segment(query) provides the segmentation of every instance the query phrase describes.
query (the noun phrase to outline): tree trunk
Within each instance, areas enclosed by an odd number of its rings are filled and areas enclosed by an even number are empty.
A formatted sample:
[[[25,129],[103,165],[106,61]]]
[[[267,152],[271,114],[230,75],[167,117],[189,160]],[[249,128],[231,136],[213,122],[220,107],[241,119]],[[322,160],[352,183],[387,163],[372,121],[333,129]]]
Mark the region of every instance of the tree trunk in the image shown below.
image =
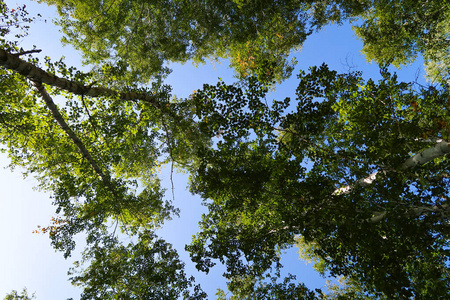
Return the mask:
[[[401,169],[404,170],[415,167],[418,165],[422,165],[436,158],[444,155],[450,152],[450,142],[440,140],[433,146],[424,150],[413,156],[407,159],[403,164]],[[356,185],[363,186],[367,186],[371,184],[376,180],[377,174],[384,171],[378,171],[371,174],[368,177],[358,180],[355,184],[339,188],[334,191],[333,194],[334,195],[348,194]]]

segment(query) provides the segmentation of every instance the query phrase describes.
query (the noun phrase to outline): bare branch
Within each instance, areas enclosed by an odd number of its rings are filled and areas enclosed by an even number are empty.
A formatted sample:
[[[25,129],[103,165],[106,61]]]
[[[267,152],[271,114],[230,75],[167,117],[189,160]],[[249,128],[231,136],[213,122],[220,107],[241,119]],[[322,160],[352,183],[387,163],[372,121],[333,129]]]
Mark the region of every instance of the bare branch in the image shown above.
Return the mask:
[[[17,53],[16,53],[11,54],[18,57],[19,56],[35,53],[39,53],[43,50],[39,49],[32,49],[34,50],[30,50]]]

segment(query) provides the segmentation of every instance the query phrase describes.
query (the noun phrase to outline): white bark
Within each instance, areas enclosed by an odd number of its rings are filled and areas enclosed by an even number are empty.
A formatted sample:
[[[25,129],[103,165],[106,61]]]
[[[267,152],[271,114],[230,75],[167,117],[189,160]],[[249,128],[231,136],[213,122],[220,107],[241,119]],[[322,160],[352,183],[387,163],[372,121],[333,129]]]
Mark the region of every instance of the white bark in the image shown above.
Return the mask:
[[[427,206],[415,207],[411,208],[407,213],[407,216],[411,217],[415,217],[420,216],[427,213],[439,213],[443,215],[448,216],[450,212],[450,205],[446,204],[438,206],[433,206],[425,207]],[[374,213],[372,218],[367,219],[365,220],[372,223],[376,223],[381,221],[386,215],[388,213],[385,211],[381,211],[383,212],[378,212]]]
[[[406,160],[402,166],[401,170],[404,170],[415,167],[419,165],[422,165],[434,159],[442,156],[450,152],[450,143],[446,141],[441,140],[433,146],[422,151]],[[346,186],[335,190],[332,195],[348,194],[352,189],[355,185],[363,186],[367,186],[373,183],[376,179],[378,174],[384,171],[378,171],[371,174],[368,177],[358,180],[355,184]]]
[[[435,144],[435,145],[420,152],[414,156],[406,160],[404,164],[402,165],[402,169],[407,169],[412,168],[418,165],[422,165],[434,159],[444,155],[448,153],[450,153],[450,143],[446,141],[442,141]]]
[[[102,87],[95,87],[83,85],[79,83],[65,79],[49,73],[34,65],[23,60],[17,55],[12,54],[0,48],[0,66],[13,71],[22,75],[34,82],[39,82],[53,86],[70,92],[77,95],[83,95],[93,97],[118,97],[122,100],[139,100],[148,102],[162,110],[167,110],[166,106],[159,101],[158,96],[147,93],[127,92],[121,93],[114,90]]]
[[[377,174],[380,172],[378,171],[369,175],[368,177],[364,178],[358,180],[355,184],[346,186],[335,190],[333,193],[333,195],[337,195],[346,194],[350,193],[351,190],[355,185],[364,186],[362,187],[367,186],[373,183],[376,180]]]

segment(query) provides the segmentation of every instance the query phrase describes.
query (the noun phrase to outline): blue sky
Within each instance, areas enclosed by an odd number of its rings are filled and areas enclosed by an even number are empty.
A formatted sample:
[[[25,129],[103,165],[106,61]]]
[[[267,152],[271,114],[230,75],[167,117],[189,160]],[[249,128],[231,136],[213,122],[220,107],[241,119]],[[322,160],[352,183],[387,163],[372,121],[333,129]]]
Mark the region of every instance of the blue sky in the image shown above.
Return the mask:
[[[13,289],[20,290],[26,286],[30,292],[36,292],[37,299],[57,300],[71,297],[79,299],[80,290],[71,286],[67,279],[67,272],[77,256],[64,261],[61,253],[55,253],[47,236],[31,233],[39,225],[47,225],[54,212],[49,195],[32,189],[37,184],[33,178],[23,179],[19,169],[12,173],[7,169],[0,168],[0,238],[2,242],[0,249],[0,298]],[[278,99],[294,95],[297,82],[295,74],[301,69],[306,69],[310,66],[320,65],[324,62],[339,72],[348,72],[349,65],[364,72],[365,77],[379,78],[378,67],[374,64],[368,64],[360,52],[362,45],[353,34],[348,24],[341,26],[328,26],[321,32],[310,36],[305,43],[303,49],[293,54],[299,62],[292,77],[268,95],[267,100]],[[191,195],[187,190],[187,176],[182,174],[174,174],[175,194],[175,205],[181,209],[181,217],[168,222],[159,234],[173,244],[186,264],[188,274],[193,274],[212,299],[217,287],[225,288],[225,282],[221,277],[223,270],[219,268],[213,269],[208,276],[196,273],[194,266],[189,263],[189,257],[184,251],[184,245],[190,242],[191,237],[197,230],[197,223],[205,209],[201,206],[199,197]],[[40,13],[47,22],[42,20],[31,25],[30,36],[23,40],[21,46],[28,50],[35,45],[54,60],[58,60],[61,56],[65,56],[67,65],[80,66],[80,56],[68,46],[64,47],[59,43],[60,33],[50,20],[55,16],[54,10],[42,5],[25,1],[15,1],[7,0],[9,7],[26,4],[31,15]],[[186,97],[194,90],[201,88],[204,83],[215,84],[219,77],[230,83],[234,81],[233,74],[225,62],[221,64],[207,64],[197,68],[188,63],[183,65],[171,65],[173,72],[165,82],[173,86],[173,93],[179,97]],[[295,247],[284,255],[282,261],[290,273],[296,274],[298,280],[304,282],[311,288],[323,287],[325,281],[308,266],[304,262],[299,260]],[[399,78],[404,81],[412,81],[418,79],[423,82],[423,63],[419,61],[413,65],[400,71]],[[166,187],[170,189],[169,172],[167,168],[162,170],[161,176]],[[5,167],[9,162],[5,154],[0,156],[0,166]],[[170,191],[166,197],[171,198]]]

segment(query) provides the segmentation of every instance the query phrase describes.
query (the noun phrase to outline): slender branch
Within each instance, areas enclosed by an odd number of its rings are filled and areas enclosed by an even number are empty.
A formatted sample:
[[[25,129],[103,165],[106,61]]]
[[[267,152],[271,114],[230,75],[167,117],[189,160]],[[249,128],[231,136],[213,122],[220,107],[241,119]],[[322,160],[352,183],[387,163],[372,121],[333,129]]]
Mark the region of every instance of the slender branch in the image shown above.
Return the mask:
[[[111,235],[113,238],[115,235],[115,233],[119,223],[119,220],[117,216],[116,217],[115,227],[113,233]]]
[[[84,96],[82,94],[81,99],[81,101],[83,105],[88,116],[89,122],[91,125],[94,131],[94,133],[97,139],[98,139],[98,135],[97,132],[96,127],[93,122],[92,119],[92,117],[88,108],[84,100]]]
[[[335,190],[332,194],[333,195],[338,195],[347,194],[356,186],[360,186],[364,187],[368,186],[374,182],[376,180],[378,173],[386,173],[383,171],[377,171],[364,178],[357,180],[354,184],[345,186]]]
[[[44,87],[41,82],[36,81],[32,81],[32,83],[43,99],[50,111],[51,111],[52,115],[57,122],[61,128],[68,136],[77,147],[79,151],[82,155],[89,163],[95,172],[103,181],[109,185],[110,179],[100,168],[87,149],[83,143],[78,137],[72,130],[66,122],[63,117],[60,113],[56,105]]]
[[[175,201],[174,190],[173,171],[173,167],[174,161],[171,143],[171,140],[169,136],[169,132],[167,127],[164,121],[164,117],[162,115],[161,118],[161,124],[163,125],[166,136],[167,144],[169,151],[169,155],[171,159],[171,164],[170,177],[172,193],[172,200]]]
[[[407,211],[407,215],[411,217],[415,217],[423,215],[427,213],[440,213],[448,217],[450,212],[450,205],[446,204],[444,204],[445,205],[427,207],[427,206],[414,207]],[[374,213],[374,216],[365,220],[372,223],[376,223],[381,221],[386,215],[388,211],[381,211],[383,212],[378,212]]]
[[[376,223],[380,221],[384,218],[387,213],[388,212],[384,211],[382,212],[377,212],[372,218],[365,220],[373,223]]]
[[[446,154],[450,152],[450,143],[446,141],[442,141],[437,143],[433,146],[426,149],[422,151],[410,158],[406,160],[401,169],[407,169],[412,168],[418,165],[422,165],[428,162]]]
[[[25,54],[39,53],[43,50],[40,49],[32,49],[34,50],[30,50],[16,53],[11,54],[18,57],[18,56],[27,55]]]

